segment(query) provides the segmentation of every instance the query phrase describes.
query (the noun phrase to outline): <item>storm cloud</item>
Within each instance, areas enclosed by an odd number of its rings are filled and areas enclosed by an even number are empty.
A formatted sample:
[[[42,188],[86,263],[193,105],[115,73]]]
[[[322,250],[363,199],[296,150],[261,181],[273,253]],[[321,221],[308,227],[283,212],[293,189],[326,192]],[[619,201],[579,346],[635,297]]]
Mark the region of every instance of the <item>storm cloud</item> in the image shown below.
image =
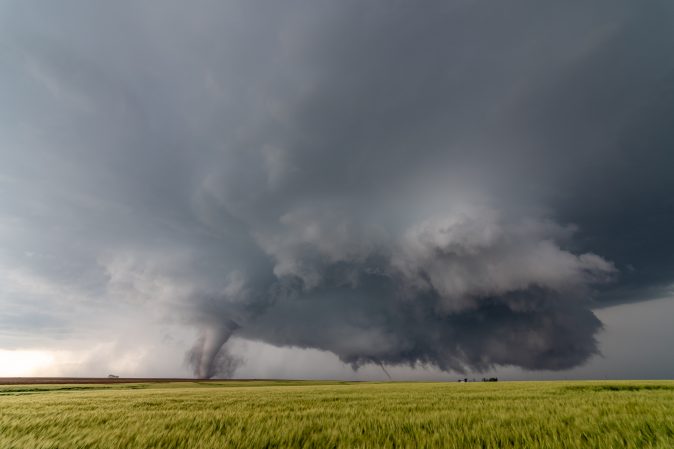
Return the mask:
[[[498,366],[559,370],[576,367],[600,352],[596,337],[602,326],[592,308],[617,301],[642,301],[673,284],[674,240],[674,127],[674,8],[669,2],[605,1],[567,3],[462,1],[294,1],[122,1],[103,4],[81,1],[48,2],[28,1],[0,3],[0,133],[0,301],[7,312],[0,322],[15,334],[68,335],[94,315],[103,320],[110,306],[152,311],[152,319],[193,327],[198,337],[184,358],[198,377],[231,376],[239,363],[227,348],[231,337],[283,346],[327,350],[355,369],[366,364],[424,366],[459,372],[489,370]]]

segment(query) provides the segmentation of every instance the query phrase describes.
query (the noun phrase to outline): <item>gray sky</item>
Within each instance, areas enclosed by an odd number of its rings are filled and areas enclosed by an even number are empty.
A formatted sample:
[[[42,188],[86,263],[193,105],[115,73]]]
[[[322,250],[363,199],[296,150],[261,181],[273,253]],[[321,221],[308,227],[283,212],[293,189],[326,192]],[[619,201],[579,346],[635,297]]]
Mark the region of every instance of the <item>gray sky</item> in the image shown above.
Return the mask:
[[[496,5],[486,1],[122,1],[0,1],[0,361],[5,374],[121,375],[382,378],[381,364],[396,378],[447,378],[484,372],[510,378],[617,377],[673,377],[672,288],[674,284],[674,127],[674,7],[669,1],[517,2]]]

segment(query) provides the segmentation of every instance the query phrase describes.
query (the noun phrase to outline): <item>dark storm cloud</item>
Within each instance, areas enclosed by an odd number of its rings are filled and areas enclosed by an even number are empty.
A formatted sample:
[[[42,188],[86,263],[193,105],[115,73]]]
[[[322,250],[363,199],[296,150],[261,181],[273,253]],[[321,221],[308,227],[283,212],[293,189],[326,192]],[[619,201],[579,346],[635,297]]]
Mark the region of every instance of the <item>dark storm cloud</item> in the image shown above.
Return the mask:
[[[231,335],[273,344],[329,350],[349,364],[427,364],[454,371],[514,365],[529,369],[565,369],[582,363],[598,351],[595,335],[602,325],[590,310],[599,294],[606,302],[622,291],[634,292],[632,299],[671,283],[674,212],[674,178],[667,172],[674,164],[674,58],[673,7],[667,2],[608,1],[548,4],[521,1],[502,5],[484,1],[416,2],[118,2],[100,6],[89,2],[23,2],[1,6],[2,166],[0,172],[2,263],[6,305],[27,291],[53,302],[66,289],[72,305],[117,301],[150,303],[201,331],[187,358],[198,376],[229,375],[237,367],[225,345]]]

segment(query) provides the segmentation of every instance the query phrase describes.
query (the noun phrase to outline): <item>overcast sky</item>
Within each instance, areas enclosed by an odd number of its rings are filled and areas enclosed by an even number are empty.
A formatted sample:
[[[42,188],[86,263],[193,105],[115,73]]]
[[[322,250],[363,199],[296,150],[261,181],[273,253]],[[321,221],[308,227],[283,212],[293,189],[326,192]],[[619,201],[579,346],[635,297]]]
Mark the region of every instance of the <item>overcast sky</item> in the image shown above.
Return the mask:
[[[335,378],[449,379],[490,374],[513,379],[556,378],[672,378],[674,374],[674,156],[674,7],[669,0],[568,2],[455,0],[441,1],[310,1],[120,0],[116,2],[0,0],[0,375],[82,375]]]

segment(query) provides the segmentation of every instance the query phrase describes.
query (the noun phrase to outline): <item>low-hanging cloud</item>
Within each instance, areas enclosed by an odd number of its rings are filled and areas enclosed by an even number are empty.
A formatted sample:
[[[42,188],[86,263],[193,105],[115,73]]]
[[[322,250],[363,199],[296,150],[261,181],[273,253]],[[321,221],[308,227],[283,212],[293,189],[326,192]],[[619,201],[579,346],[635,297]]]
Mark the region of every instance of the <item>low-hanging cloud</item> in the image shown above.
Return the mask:
[[[71,0],[55,4],[29,0],[0,7],[0,38],[4,43],[0,82],[3,86],[0,156],[0,255],[1,305],[13,313],[0,320],[18,336],[31,333],[74,334],[88,322],[101,323],[111,308],[136,309],[153,320],[191,327],[197,336],[184,358],[197,377],[232,376],[241,362],[230,350],[231,338],[329,351],[356,369],[364,364],[426,366],[462,372],[512,365],[528,369],[564,369],[577,366],[599,352],[596,337],[602,326],[591,308],[627,293],[636,301],[672,282],[674,225],[671,122],[674,117],[672,5],[668,2],[607,1],[549,4],[524,0],[501,6],[486,1],[342,2],[290,0],[263,5],[255,1],[119,2],[101,5]]]
[[[597,352],[595,334],[602,326],[590,310],[591,287],[609,281],[616,271],[613,264],[592,253],[576,255],[559,247],[558,240],[569,240],[573,231],[546,221],[526,220],[509,224],[497,211],[488,209],[464,210],[418,223],[397,237],[378,229],[375,242],[360,243],[366,232],[356,230],[333,215],[310,217],[305,209],[301,219],[281,218],[276,238],[262,239],[258,244],[271,256],[273,274],[265,284],[259,281],[249,284],[237,274],[235,294],[221,296],[222,308],[189,356],[197,375],[211,377],[227,358],[217,351],[233,333],[277,345],[317,348],[333,352],[355,368],[365,363],[427,365],[458,371],[490,369],[497,365],[515,365],[530,369],[561,369],[575,366]],[[249,290],[243,303],[234,298],[245,286]]]

